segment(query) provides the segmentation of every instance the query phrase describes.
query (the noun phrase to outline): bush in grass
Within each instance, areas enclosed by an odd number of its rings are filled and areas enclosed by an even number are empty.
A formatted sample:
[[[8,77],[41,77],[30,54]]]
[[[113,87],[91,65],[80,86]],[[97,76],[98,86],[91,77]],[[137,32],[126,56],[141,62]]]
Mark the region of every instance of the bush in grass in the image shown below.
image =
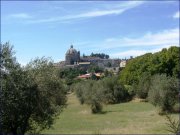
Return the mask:
[[[115,75],[114,77],[110,77],[112,78],[108,77],[103,79],[101,83],[102,83],[103,87],[103,91],[102,92],[104,96],[104,100],[105,100],[104,102],[108,104],[120,103],[121,102],[128,101],[130,98],[130,96],[128,92],[125,88],[124,85],[123,85],[119,82],[117,77]]]
[[[84,96],[84,92],[83,94],[84,90],[84,87],[83,89],[84,85],[83,84],[85,83],[78,83],[74,85],[74,90],[76,91],[76,95],[78,98],[81,104],[84,104],[85,101]]]
[[[102,90],[102,86],[100,82],[101,81],[89,81],[87,85],[87,89],[88,88],[85,94],[86,94],[85,97],[85,102],[92,107],[91,108],[92,113],[98,113],[102,112],[103,107],[102,103],[103,105],[103,99]]]
[[[135,91],[134,86],[128,85],[124,85],[125,88],[129,95],[129,99],[132,99],[135,95],[136,94]]]
[[[138,97],[145,99],[147,98],[148,94],[151,84],[151,75],[148,73],[146,72],[142,75],[141,76],[139,82],[137,86],[137,88],[136,93]]]
[[[94,81],[96,80],[86,80],[79,83],[77,83],[75,87],[77,96],[81,104],[85,103],[91,106],[92,113],[97,113],[101,112],[103,108],[103,104],[111,104],[123,102],[128,101],[130,98],[131,97],[128,92],[123,85],[118,82],[118,78],[116,77],[107,77],[102,80]]]
[[[98,113],[102,112],[103,107],[101,103],[96,101],[94,101],[91,105],[91,112],[94,113]]]
[[[88,80],[77,84],[75,87],[77,96],[81,104],[88,104],[91,108],[92,113],[100,113],[102,111],[103,107],[102,105],[103,101],[103,96],[101,92],[102,91],[102,87],[100,83],[93,80]]]
[[[119,84],[116,84],[114,87],[114,91],[113,95],[114,93],[115,103],[117,103],[124,102],[129,100],[130,97],[128,92],[123,85]]]
[[[153,76],[151,82],[152,82],[151,85],[148,95],[148,99],[153,105],[161,107],[160,108],[161,113],[164,112],[171,112],[173,111],[173,107],[178,100],[178,80],[176,78],[168,77],[167,76],[163,74],[164,75],[157,75]]]

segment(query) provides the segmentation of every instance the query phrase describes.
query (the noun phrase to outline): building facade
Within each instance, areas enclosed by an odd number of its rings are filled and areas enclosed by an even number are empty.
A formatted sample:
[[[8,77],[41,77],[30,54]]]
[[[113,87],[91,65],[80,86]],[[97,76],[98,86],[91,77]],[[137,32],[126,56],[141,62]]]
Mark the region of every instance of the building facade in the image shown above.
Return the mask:
[[[73,65],[79,62],[80,62],[80,52],[73,48],[73,45],[71,45],[70,49],[68,49],[65,55],[65,65]]]
[[[67,51],[65,55],[65,61],[62,61],[58,63],[53,64],[57,67],[62,68],[76,68],[80,67],[88,69],[87,68],[91,65],[96,65],[104,69],[116,69],[120,67],[125,67],[126,63],[127,60],[123,61],[125,60],[117,59],[104,59],[97,57],[92,57],[88,56],[84,57],[80,57],[80,51],[78,51],[72,47],[74,46],[72,44],[69,49]]]

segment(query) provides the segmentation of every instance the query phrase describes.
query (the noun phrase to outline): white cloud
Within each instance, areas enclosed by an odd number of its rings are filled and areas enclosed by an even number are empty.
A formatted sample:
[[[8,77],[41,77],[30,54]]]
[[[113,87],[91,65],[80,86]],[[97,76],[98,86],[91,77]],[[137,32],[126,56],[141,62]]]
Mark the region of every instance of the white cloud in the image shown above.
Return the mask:
[[[139,49],[133,50],[123,51],[116,53],[109,54],[111,55],[109,56],[112,58],[130,58],[130,56],[133,56],[134,57],[142,55],[148,53],[153,53],[161,51],[163,48],[168,48],[171,46],[161,46],[155,49],[147,49],[149,50],[145,49]]]
[[[148,52],[144,50],[127,50],[129,51],[124,51],[117,53],[110,54],[110,57],[119,58],[126,58],[124,57],[128,58],[129,56],[133,56],[133,57],[145,54],[146,53]]]
[[[116,52],[111,54],[110,53],[110,57],[117,58],[128,58],[131,56],[136,57],[134,56],[139,56],[149,52],[153,53],[156,52],[160,51],[163,48],[168,48],[171,46],[179,46],[179,28],[174,28],[176,29],[171,29],[165,30],[155,33],[151,33],[149,32],[142,36],[143,37],[131,38],[124,37],[120,38],[111,38],[105,39],[103,43],[101,43],[101,50],[117,49],[116,50]],[[126,47],[133,48],[127,51],[122,51]],[[118,51],[119,49],[120,51]],[[152,49],[149,49],[150,48]]]
[[[8,16],[8,18],[12,18],[21,19],[29,19],[33,17],[25,13],[18,13],[16,14],[12,14]]]
[[[117,15],[123,13],[125,11],[140,5],[144,2],[141,1],[131,1],[129,2],[124,3],[120,4],[119,4],[109,7],[106,9],[102,10],[92,11],[77,15],[74,16],[74,18],[83,18],[96,17],[108,15]]]
[[[137,46],[139,47],[152,46],[169,45],[169,46],[174,45],[179,45],[179,28],[174,28],[176,29],[170,29],[166,30],[156,33],[147,33],[141,37],[133,38],[129,38],[125,37],[121,38],[109,38],[104,41],[104,43],[102,43],[102,47],[103,45],[105,49],[109,49],[123,47],[133,47]]]
[[[173,18],[178,19],[176,18],[180,18],[180,12],[178,10],[173,16]]]
[[[148,52],[152,52],[151,53],[160,51],[163,48],[168,48],[171,46],[179,46],[179,28],[175,28],[173,29],[169,29],[154,33],[150,32],[148,32],[140,37],[132,38],[125,37],[117,38],[108,38],[101,42],[93,42],[95,43],[90,42],[87,46],[87,43],[84,47],[84,48],[88,48],[87,52],[99,52],[111,50],[115,50],[114,53],[110,54],[110,57],[114,57],[115,58],[120,57],[118,58],[123,58],[131,56],[138,56],[144,54]],[[130,48],[132,48],[127,51],[123,51],[126,47]]]
[[[44,19],[39,19],[27,21],[30,23],[36,23],[51,22],[66,21],[76,19],[81,19],[97,17],[109,15],[118,15],[126,11],[127,10],[131,9],[140,5],[144,3],[143,1],[127,1],[129,2],[125,2],[120,4],[116,4],[108,6],[107,5],[103,7],[99,8],[95,10],[87,11],[86,12],[84,11],[78,14],[70,15],[60,16],[62,17],[57,16]]]

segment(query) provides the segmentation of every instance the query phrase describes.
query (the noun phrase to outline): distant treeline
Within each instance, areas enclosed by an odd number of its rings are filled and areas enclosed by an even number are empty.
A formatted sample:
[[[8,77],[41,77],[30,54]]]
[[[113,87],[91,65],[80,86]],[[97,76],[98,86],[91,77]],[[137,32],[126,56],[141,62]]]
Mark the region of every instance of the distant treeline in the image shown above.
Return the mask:
[[[90,56],[91,57],[98,57],[102,59],[109,59],[109,55],[102,53],[94,53],[92,52]],[[83,56],[84,57],[89,57],[84,54],[83,55]]]

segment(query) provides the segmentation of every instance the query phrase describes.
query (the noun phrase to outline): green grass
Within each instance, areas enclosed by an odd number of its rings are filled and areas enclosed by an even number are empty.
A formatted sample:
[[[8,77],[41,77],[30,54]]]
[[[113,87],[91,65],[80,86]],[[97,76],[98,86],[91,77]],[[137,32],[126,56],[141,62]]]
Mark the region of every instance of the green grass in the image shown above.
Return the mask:
[[[157,134],[163,133],[165,134],[170,133],[167,131],[167,127],[166,123],[165,116],[162,116],[158,115],[157,108],[156,108],[149,103],[145,102],[131,102],[112,105],[108,105],[104,106],[103,111],[105,112],[102,114],[91,114],[91,111],[89,106],[85,105],[80,105],[75,95],[73,94],[69,94],[68,97],[68,104],[67,108],[63,111],[55,122],[52,128],[47,130],[45,130],[41,133],[48,134],[103,134]],[[173,116],[177,121],[178,119],[178,114],[174,114]]]

